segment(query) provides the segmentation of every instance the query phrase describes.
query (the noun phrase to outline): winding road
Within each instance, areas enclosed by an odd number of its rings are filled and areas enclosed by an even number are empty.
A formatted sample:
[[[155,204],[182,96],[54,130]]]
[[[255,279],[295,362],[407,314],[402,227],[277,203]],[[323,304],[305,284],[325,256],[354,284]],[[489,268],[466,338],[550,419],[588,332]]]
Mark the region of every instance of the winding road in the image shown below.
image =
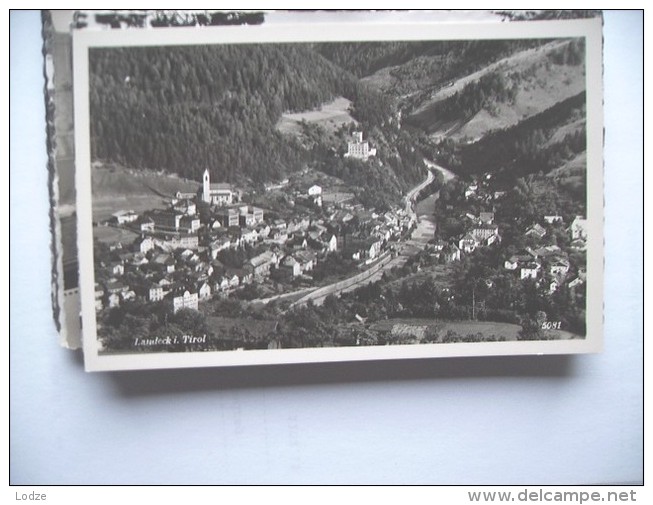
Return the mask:
[[[431,212],[420,213],[416,212],[415,199],[423,189],[433,182],[435,178],[434,171],[438,171],[443,174],[444,181],[447,182],[456,177],[453,172],[430,161],[425,159],[425,163],[429,169],[427,176],[421,183],[411,189],[404,198],[407,214],[416,219],[416,227],[408,240],[395,244],[400,255],[394,256],[386,253],[370,268],[349,278],[311,291],[295,301],[292,305],[301,305],[311,301],[316,305],[321,305],[325,298],[332,294],[338,294],[355,289],[361,285],[380,280],[384,272],[398,266],[403,265],[408,258],[420,251],[433,236],[436,226],[435,221]],[[434,201],[439,197],[437,192],[428,197]]]
[[[295,299],[291,306],[302,305],[311,301],[316,305],[321,305],[326,297],[332,294],[338,294],[353,290],[362,285],[380,280],[384,272],[398,266],[403,265],[408,258],[420,251],[433,236],[436,224],[431,211],[420,212],[414,201],[421,191],[434,181],[435,177],[434,172],[439,171],[443,176],[445,183],[451,180],[457,176],[449,170],[429,160],[423,159],[429,170],[425,179],[409,191],[404,198],[406,213],[416,221],[416,227],[409,239],[402,242],[394,243],[399,254],[395,256],[387,252],[381,255],[378,261],[372,266],[366,270],[346,279],[321,287],[304,289],[253,301],[251,302],[266,304],[274,300]],[[429,201],[425,206],[429,208],[439,195],[439,191],[427,197]]]

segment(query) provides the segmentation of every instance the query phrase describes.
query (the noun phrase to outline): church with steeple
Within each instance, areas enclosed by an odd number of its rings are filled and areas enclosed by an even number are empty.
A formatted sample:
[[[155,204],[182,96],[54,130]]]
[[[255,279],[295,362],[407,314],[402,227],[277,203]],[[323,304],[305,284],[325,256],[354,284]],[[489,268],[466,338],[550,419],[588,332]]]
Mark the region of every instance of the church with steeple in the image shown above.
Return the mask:
[[[198,197],[204,202],[214,205],[230,205],[233,203],[234,193],[232,186],[227,183],[211,183],[209,170],[207,168],[203,174],[202,186],[198,189]]]

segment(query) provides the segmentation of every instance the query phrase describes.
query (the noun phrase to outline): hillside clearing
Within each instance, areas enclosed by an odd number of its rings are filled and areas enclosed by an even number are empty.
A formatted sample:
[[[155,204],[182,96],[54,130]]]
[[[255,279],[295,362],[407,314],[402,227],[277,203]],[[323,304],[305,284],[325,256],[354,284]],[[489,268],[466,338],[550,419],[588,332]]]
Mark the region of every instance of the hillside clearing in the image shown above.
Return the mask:
[[[498,71],[504,73],[511,71],[522,70],[531,66],[535,61],[544,59],[549,52],[559,49],[569,42],[565,41],[555,41],[536,48],[527,49],[508,56],[488,65],[477,71],[456,80],[449,86],[443,87],[434,93],[429,100],[424,102],[420,107],[413,112],[415,114],[424,110],[433,104],[449,97],[462,90],[467,85],[478,80],[483,76],[489,73]]]
[[[453,138],[462,138],[466,137],[475,140],[480,138],[490,131],[507,128],[516,124],[520,121],[535,115],[566,99],[576,95],[585,89],[583,67],[559,66],[552,66],[558,72],[548,71],[545,65],[538,66],[533,77],[526,78],[517,93],[514,104],[502,103],[496,103],[493,111],[482,110],[453,134]]]
[[[571,42],[568,41],[556,41],[536,49],[530,49],[501,60],[458,80],[451,86],[440,89],[428,100],[422,103],[410,116],[432,125],[432,138],[439,139],[445,135],[456,140],[478,140],[491,131],[505,129],[546,110],[558,103],[585,90],[585,74],[584,65],[567,65],[555,64],[550,61],[550,54]],[[455,124],[446,123],[438,126],[438,118],[434,116],[435,107],[441,102],[464,90],[466,86],[479,80],[490,73],[499,73],[506,77],[516,91],[514,98],[511,102],[494,101],[469,118],[462,118]]]
[[[167,204],[166,200],[172,197],[179,191],[195,193],[200,183],[171,175],[143,170],[138,171],[115,165],[106,166],[99,164],[94,164],[92,171],[93,221],[98,221],[109,217],[114,213],[121,210],[133,210],[138,213],[148,210],[159,208],[165,208]]]
[[[343,97],[338,97],[332,101],[324,104],[320,108],[308,111],[297,113],[284,113],[276,126],[277,130],[285,134],[297,135],[302,132],[301,122],[303,121],[320,125],[328,132],[333,132],[345,124],[353,123],[357,124],[357,122],[349,113],[349,109],[351,105],[351,101]]]

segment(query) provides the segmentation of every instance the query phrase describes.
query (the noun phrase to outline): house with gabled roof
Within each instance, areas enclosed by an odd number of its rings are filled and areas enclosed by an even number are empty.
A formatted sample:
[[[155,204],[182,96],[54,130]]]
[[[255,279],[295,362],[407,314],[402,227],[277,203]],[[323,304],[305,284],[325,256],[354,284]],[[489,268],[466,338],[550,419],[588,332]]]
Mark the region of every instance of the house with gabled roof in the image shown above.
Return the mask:
[[[136,240],[136,246],[137,250],[144,254],[153,249],[155,246],[153,238],[150,236],[144,236]]]
[[[504,264],[504,268],[507,270],[516,270],[518,267],[521,260],[519,256],[515,255],[514,255],[509,258],[509,259],[505,260]]]
[[[155,224],[155,228],[165,231],[176,231],[179,229],[181,220],[184,215],[172,209],[168,209],[164,210],[156,209],[149,212],[148,214],[150,218]]]
[[[142,216],[139,220],[138,222],[139,228],[141,232],[154,232],[155,228],[155,223],[153,219],[149,216]]]
[[[217,239],[211,242],[209,246],[210,254],[211,258],[215,260],[219,252],[225,250],[229,249],[231,246],[231,241],[229,237],[224,236]]]
[[[477,248],[479,244],[476,238],[472,234],[468,233],[462,237],[459,241],[458,246],[461,251],[465,253],[471,253]]]
[[[135,287],[134,290],[139,296],[143,298],[149,302],[154,302],[162,300],[165,296],[165,292],[163,286],[153,282],[147,282],[147,281]]]
[[[287,255],[280,261],[279,266],[276,272],[280,278],[294,278],[300,276],[302,272],[300,264],[292,255]]]
[[[438,239],[434,241],[434,243],[430,245],[433,251],[437,252],[441,252],[448,244],[447,242],[440,238],[438,238]]]
[[[218,279],[214,285],[214,291],[217,292],[225,292],[229,290],[229,277],[225,275],[221,275]]]
[[[124,266],[122,262],[120,261],[113,261],[109,263],[108,268],[112,275],[124,275]]]
[[[153,258],[151,263],[156,267],[164,270],[168,273],[171,273],[175,271],[175,261],[173,257],[169,254],[165,253],[160,253]]]
[[[479,217],[479,221],[483,224],[492,224],[494,221],[494,212],[480,212]]]
[[[541,269],[541,265],[537,262],[531,262],[522,265],[520,269],[520,279],[525,279],[529,278],[532,279],[536,279],[539,274]]]
[[[455,261],[459,261],[461,257],[461,252],[458,246],[452,243],[453,244],[448,244],[443,248],[441,252],[445,261],[445,262],[449,263]]]
[[[317,257],[315,253],[311,251],[306,250],[304,251],[299,251],[295,253],[295,258],[299,265],[302,273],[314,270],[317,260]]]
[[[560,247],[556,245],[549,245],[545,246],[535,249],[533,252],[536,257],[547,258],[553,256],[563,256],[564,253]]]
[[[565,258],[561,257],[557,257],[549,262],[549,273],[554,276],[563,276],[567,274],[570,268],[570,262]]]
[[[241,234],[241,241],[245,243],[251,244],[257,241],[258,239],[258,233],[255,229],[243,228]]]
[[[472,196],[476,196],[476,193],[478,189],[478,184],[474,183],[467,186],[464,193],[465,199],[468,199],[472,197]]]
[[[138,219],[138,215],[135,211],[131,210],[121,210],[111,214],[116,220],[119,225],[121,225],[134,222]]]
[[[283,230],[287,229],[287,223],[285,220],[281,219],[275,219],[272,224],[273,224],[273,227],[279,229],[279,230]]]
[[[119,293],[124,292],[129,290],[129,286],[115,279],[111,279],[106,282],[105,287],[106,292],[110,294]]]
[[[195,216],[197,212],[196,202],[188,199],[180,199],[171,206],[176,211],[184,215],[191,216]]]
[[[225,274],[233,283],[233,278],[234,276],[238,277],[239,281],[238,285],[242,286],[253,283],[254,279],[253,273],[245,268],[229,268],[225,270]]]
[[[107,297],[107,303],[108,307],[112,308],[121,306],[120,305],[121,298],[119,294],[120,293],[109,293]]]
[[[201,220],[200,222],[199,216],[193,215],[183,215],[179,223],[179,231],[186,233],[196,233],[199,229],[201,225]]]
[[[278,262],[278,256],[273,251],[267,251],[250,259],[248,263],[252,269],[253,274],[257,278],[261,278],[269,276],[271,268],[277,266]]]
[[[306,235],[302,233],[297,233],[285,243],[286,247],[290,248],[294,250],[303,250],[308,247],[308,243]]]
[[[286,230],[277,228],[271,228],[270,232],[267,239],[268,242],[273,242],[281,245],[285,244],[288,240],[289,236]]]
[[[573,279],[569,282],[568,286],[570,290],[574,290],[585,283],[585,279],[584,279],[579,276]]]
[[[531,236],[536,238],[539,239],[543,238],[546,234],[547,233],[545,228],[538,223],[536,223],[527,229],[525,233],[526,236]]]
[[[264,223],[259,223],[255,228],[259,238],[262,239],[266,239],[270,236],[271,227],[267,224],[263,222]]]
[[[563,217],[559,215],[547,215],[543,216],[544,221],[548,224],[560,223],[563,222]]]
[[[570,226],[569,230],[571,234],[571,241],[580,240],[587,240],[587,220],[581,216],[576,216]]]
[[[208,282],[204,281],[198,286],[198,291],[197,289],[198,295],[200,300],[205,300],[210,298],[212,293],[211,287],[210,286]]]

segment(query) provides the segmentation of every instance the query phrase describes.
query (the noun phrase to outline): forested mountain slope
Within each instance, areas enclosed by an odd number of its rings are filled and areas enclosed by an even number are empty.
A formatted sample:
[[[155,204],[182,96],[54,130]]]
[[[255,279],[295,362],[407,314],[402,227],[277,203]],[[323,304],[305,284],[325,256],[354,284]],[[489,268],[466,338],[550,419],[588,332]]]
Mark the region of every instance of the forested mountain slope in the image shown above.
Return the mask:
[[[447,137],[457,139],[478,140],[488,132],[512,126],[555,105],[585,90],[584,46],[580,40],[556,40],[535,48],[518,51],[465,76],[450,85],[440,89],[414,109],[408,118],[408,122],[425,130],[437,138]]]
[[[93,48],[90,54],[91,147],[93,161],[120,164],[128,168],[162,170],[195,180],[209,167],[213,180],[255,184],[277,179],[307,166],[342,178],[346,183],[375,189],[375,201],[384,190],[393,199],[424,175],[423,156],[437,157],[451,167],[469,173],[478,172],[479,159],[492,155],[491,169],[511,174],[552,170],[567,163],[584,149],[584,113],[572,114],[584,104],[584,48],[579,40],[537,40],[524,40],[333,43],[309,44],[247,44],[208,46]],[[283,114],[313,110],[341,96],[352,103],[345,115],[353,117],[379,154],[367,163],[341,159],[348,131],[328,132],[316,122],[298,123],[303,136],[284,134],[278,126]],[[516,160],[506,160],[503,152],[494,153],[492,142],[503,143],[521,138],[528,147],[528,169],[516,168]],[[551,110],[552,121],[547,120],[544,138],[535,133],[529,120]],[[479,141],[477,147],[462,148],[472,141]],[[477,149],[489,149],[484,155],[477,154]]]
[[[338,95],[356,98],[358,93],[356,81],[306,46],[298,45],[242,45],[93,49],[90,56],[90,95],[92,156],[95,160],[116,161],[135,168],[163,169],[198,179],[204,168],[210,167],[216,179],[234,181],[244,177],[259,180],[272,179],[289,170],[296,170],[302,162],[301,151],[275,130],[274,125],[283,111],[311,108]]]

